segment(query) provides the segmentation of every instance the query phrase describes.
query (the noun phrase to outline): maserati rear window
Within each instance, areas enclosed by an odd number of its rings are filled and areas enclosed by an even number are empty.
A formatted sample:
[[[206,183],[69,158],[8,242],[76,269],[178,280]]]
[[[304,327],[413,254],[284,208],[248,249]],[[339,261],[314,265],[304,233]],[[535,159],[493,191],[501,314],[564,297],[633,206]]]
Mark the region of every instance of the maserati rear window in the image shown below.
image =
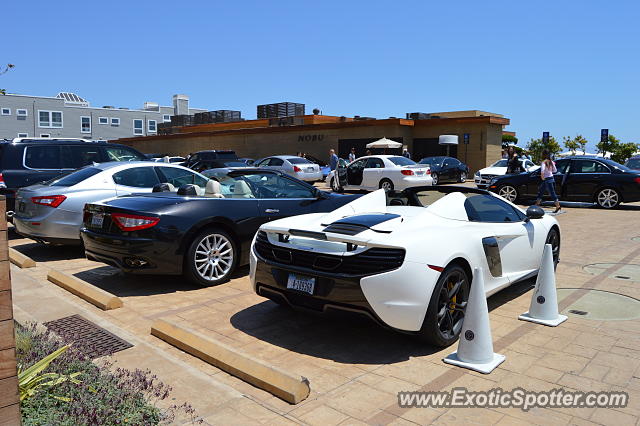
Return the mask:
[[[67,187],[75,185],[101,172],[102,170],[98,168],[94,167],[86,167],[82,169],[72,173],[66,175],[61,178],[54,180],[50,183],[50,186],[60,186]]]

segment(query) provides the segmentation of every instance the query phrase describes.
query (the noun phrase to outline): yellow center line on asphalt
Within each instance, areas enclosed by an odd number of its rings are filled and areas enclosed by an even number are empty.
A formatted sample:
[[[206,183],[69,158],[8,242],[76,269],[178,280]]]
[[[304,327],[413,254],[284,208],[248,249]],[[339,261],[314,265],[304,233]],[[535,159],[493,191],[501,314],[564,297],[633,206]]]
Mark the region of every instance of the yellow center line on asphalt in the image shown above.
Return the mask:
[[[603,282],[607,277],[640,254],[640,247],[631,252],[617,263],[589,280],[585,281],[579,288],[572,292],[559,303],[559,312],[576,301],[587,293],[587,286],[592,286]],[[468,372],[460,368],[455,368],[447,371],[429,382],[416,391],[421,392],[429,392],[440,391],[451,385],[455,381],[463,377]],[[494,350],[498,352],[509,346],[528,333],[538,328],[540,326],[530,323],[524,323],[494,342]],[[367,420],[367,424],[383,425],[387,425],[411,409],[401,407],[396,403],[390,405]]]

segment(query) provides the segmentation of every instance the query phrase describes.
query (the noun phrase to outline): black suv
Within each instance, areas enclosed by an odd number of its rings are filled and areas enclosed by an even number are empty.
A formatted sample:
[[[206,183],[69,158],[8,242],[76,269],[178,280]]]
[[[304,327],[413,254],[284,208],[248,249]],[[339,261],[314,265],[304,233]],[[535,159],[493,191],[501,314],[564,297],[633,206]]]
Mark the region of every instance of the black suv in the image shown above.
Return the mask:
[[[215,160],[238,160],[237,154],[232,150],[208,150],[206,151],[200,151],[189,155],[183,164],[185,166],[197,171],[201,171],[219,167],[219,161]]]
[[[15,193],[17,189],[51,179],[59,175],[85,166],[94,162],[98,163],[114,161],[147,161],[144,155],[130,147],[118,144],[68,139],[56,139],[52,138],[42,139],[21,138],[12,140],[0,140],[0,193],[6,197],[6,209],[10,216],[14,209],[15,199]]]

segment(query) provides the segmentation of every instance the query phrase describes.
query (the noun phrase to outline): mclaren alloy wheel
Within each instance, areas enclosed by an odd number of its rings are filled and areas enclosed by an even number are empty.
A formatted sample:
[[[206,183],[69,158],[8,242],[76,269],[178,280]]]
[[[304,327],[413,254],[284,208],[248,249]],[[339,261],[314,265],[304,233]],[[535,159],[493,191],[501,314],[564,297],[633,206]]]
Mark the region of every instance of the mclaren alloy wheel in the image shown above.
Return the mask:
[[[443,270],[435,286],[420,333],[421,337],[428,342],[439,347],[449,346],[457,340],[461,331],[470,289],[470,278],[460,265],[452,264]]]

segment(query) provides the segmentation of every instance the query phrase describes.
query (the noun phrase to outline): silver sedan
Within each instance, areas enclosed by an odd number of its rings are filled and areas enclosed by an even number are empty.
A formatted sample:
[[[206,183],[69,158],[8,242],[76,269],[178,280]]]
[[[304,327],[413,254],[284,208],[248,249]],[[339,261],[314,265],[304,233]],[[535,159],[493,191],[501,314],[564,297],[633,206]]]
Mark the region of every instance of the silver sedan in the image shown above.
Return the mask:
[[[186,184],[193,184],[204,187],[209,179],[193,170],[175,164],[150,162],[109,162],[86,167],[69,174],[44,183],[22,188],[16,193],[16,209],[13,218],[15,229],[19,234],[37,241],[58,244],[80,244],[79,231],[82,224],[84,204],[109,198],[137,193],[152,192],[153,187],[161,183],[166,183],[170,191]]]
[[[278,170],[291,176],[304,181],[309,182],[321,181],[323,178],[322,172],[318,164],[313,163],[305,158],[288,155],[280,155],[261,159],[253,164],[255,167]]]

